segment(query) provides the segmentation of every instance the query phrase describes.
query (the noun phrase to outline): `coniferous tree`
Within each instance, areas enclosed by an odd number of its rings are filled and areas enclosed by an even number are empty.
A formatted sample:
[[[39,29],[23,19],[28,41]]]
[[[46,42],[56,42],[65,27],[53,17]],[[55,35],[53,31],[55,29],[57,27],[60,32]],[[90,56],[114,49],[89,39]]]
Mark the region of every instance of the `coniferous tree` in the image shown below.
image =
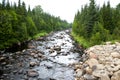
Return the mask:
[[[10,10],[10,5],[9,0],[7,0],[6,7],[6,9]]]
[[[76,14],[74,20],[72,28],[72,32],[75,34],[73,34],[79,43],[83,43],[84,44],[83,42],[85,42],[85,47],[87,42],[88,46],[87,47],[92,45],[99,44],[103,42],[105,42],[111,40],[120,40],[119,36],[120,34],[120,18],[119,20],[120,16],[120,3],[118,4],[116,8],[111,8],[109,1],[106,6],[105,3],[102,8],[97,7],[94,0],[90,0],[90,2],[89,6],[85,5],[81,10],[81,11]],[[77,39],[82,39],[80,40]]]
[[[86,28],[86,38],[90,38],[92,34],[92,30],[95,23],[96,22],[97,22],[98,17],[96,9],[95,1],[94,0],[90,0],[90,3],[88,15],[88,20]]]
[[[0,42],[1,46],[0,44],[0,49],[2,49],[12,46],[12,44],[21,42],[31,39],[37,34],[41,33],[45,32],[43,33],[48,33],[52,31],[64,29],[69,27],[68,23],[66,21],[59,19],[61,18],[55,17],[53,16],[48,13],[44,12],[41,7],[42,6],[38,6],[34,7],[36,8],[30,9],[30,5],[27,12],[26,5],[26,4],[20,0],[18,1],[18,5],[17,6],[15,2],[14,5],[10,5],[9,0],[7,0],[7,2],[4,1],[6,0],[3,0],[1,4],[0,2]]]

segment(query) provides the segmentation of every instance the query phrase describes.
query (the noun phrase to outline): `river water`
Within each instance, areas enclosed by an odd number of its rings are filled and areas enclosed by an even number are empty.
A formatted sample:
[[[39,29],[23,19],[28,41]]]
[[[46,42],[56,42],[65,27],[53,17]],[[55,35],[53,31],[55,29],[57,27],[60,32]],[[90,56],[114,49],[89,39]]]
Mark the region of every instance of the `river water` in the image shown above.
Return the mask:
[[[0,56],[0,64],[1,62],[0,71],[0,80],[74,80],[75,76],[74,67],[71,65],[78,62],[79,60],[80,62],[80,55],[82,55],[83,54],[81,50],[79,49],[74,45],[75,43],[71,38],[70,34],[69,36],[70,30],[66,30],[64,31],[60,31],[53,33],[46,37],[40,38],[37,40],[32,40],[28,45],[28,49],[24,49],[23,51],[18,51],[14,53],[6,52],[8,53],[1,53]]]

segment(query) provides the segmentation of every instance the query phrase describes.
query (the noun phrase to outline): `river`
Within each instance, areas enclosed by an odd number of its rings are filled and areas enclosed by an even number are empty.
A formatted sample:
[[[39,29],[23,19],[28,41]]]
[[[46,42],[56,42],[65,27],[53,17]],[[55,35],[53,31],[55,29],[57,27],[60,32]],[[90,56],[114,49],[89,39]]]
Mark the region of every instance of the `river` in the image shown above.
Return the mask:
[[[73,41],[70,35],[69,36],[70,30],[63,30],[65,31],[60,31],[52,33],[49,35],[45,37],[42,37],[37,40],[33,40],[28,43],[28,48],[21,51],[18,51],[13,53],[9,52],[3,53],[0,54],[0,64],[1,62],[0,71],[0,80],[74,80],[75,77],[74,66],[71,65],[80,61],[80,55],[82,55],[83,54],[81,50],[76,47],[75,44],[74,39]]]

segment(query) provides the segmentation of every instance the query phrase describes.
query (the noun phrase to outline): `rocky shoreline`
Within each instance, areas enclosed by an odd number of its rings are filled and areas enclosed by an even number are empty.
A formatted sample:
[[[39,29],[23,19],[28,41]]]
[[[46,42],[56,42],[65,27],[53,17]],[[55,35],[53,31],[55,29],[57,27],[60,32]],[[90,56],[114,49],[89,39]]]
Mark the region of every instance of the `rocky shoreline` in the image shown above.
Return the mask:
[[[80,62],[75,64],[75,72],[76,72],[75,76],[76,76],[75,80],[120,80],[120,43],[118,42],[114,43],[116,44],[111,44],[110,42],[106,42],[106,44],[104,45],[98,45],[91,47],[83,52],[85,52],[86,53],[82,55],[82,57],[83,61]]]

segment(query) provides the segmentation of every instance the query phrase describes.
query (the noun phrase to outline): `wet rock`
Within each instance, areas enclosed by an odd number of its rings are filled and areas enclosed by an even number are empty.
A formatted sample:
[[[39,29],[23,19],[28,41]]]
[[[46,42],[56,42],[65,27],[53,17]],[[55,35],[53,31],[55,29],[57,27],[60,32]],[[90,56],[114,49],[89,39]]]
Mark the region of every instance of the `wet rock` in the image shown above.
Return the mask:
[[[8,63],[6,62],[2,62],[1,65],[4,66]]]
[[[58,54],[55,52],[50,54],[51,57],[54,57]]]
[[[36,54],[32,57],[37,58],[38,58],[38,54]]]
[[[46,46],[46,49],[50,49],[52,47]]]
[[[39,73],[37,71],[33,70],[28,70],[27,75],[30,77],[35,77],[39,76]]]
[[[49,51],[50,53],[54,53],[54,49],[52,47]]]
[[[0,69],[0,75],[2,75],[4,73],[3,70]]]
[[[34,56],[36,54],[34,53],[30,53],[31,56]]]
[[[21,68],[18,72],[19,74],[23,74],[24,70],[22,69]]]
[[[44,58],[43,54],[39,53],[38,56],[38,57],[43,58]]]
[[[115,72],[111,78],[111,80],[120,80],[120,70],[116,72]]]
[[[6,58],[2,56],[1,58],[0,56],[0,62],[4,62]]]
[[[83,73],[83,70],[79,69],[76,71],[76,77],[81,77]]]
[[[57,79],[51,78],[48,80],[55,80]]]
[[[30,49],[34,49],[35,47],[36,46],[29,45],[28,48]]]
[[[41,37],[36,40],[38,41],[45,41],[45,37]]]
[[[16,74],[17,72],[17,70],[14,70],[13,73]]]
[[[61,51],[61,47],[60,46],[56,46],[55,45],[54,50],[59,51]]]
[[[26,49],[22,50],[23,54],[26,50],[24,50]]]
[[[77,69],[79,69],[83,67],[80,65],[75,65],[74,67],[75,71]]]
[[[35,62],[31,62],[29,63],[30,67],[33,67],[37,65],[37,63]]]

